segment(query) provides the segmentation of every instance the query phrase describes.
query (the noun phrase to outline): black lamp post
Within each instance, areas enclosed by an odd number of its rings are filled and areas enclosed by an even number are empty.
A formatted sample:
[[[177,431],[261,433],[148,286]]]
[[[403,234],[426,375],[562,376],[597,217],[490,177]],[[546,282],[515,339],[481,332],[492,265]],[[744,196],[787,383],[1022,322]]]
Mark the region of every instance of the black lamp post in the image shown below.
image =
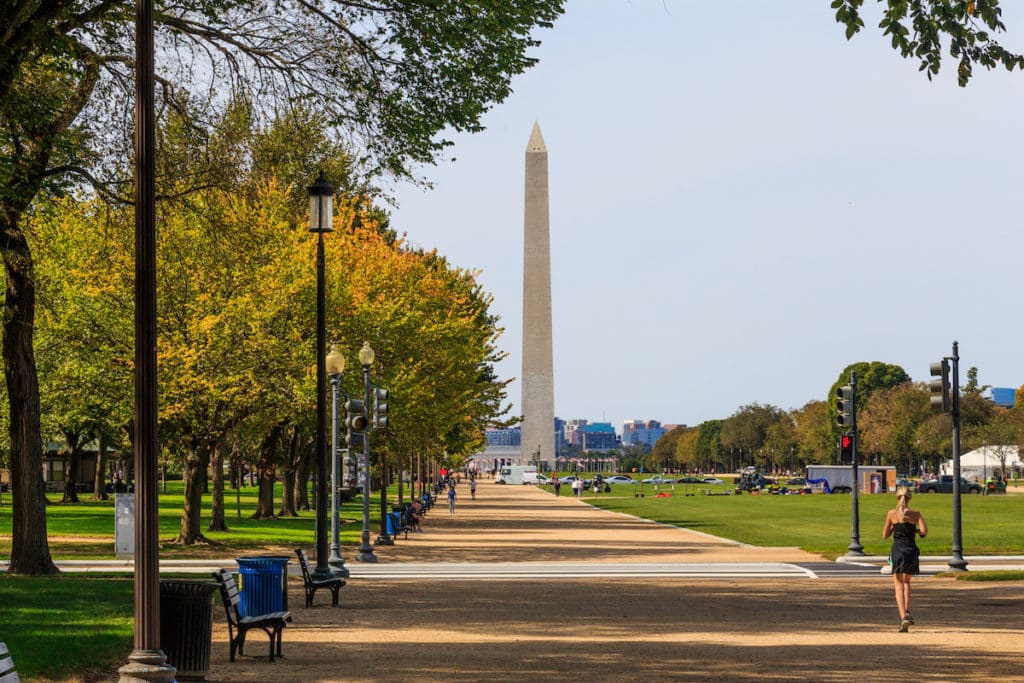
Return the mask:
[[[361,562],[377,562],[377,558],[370,543],[370,517],[369,508],[370,486],[370,436],[371,430],[369,426],[363,435],[364,455],[363,488],[362,500],[363,504],[363,511],[361,545],[356,559]],[[364,410],[368,410],[370,399],[370,368],[376,355],[368,342],[365,341],[359,352],[359,361],[362,367],[364,384]]]
[[[324,353],[326,347],[325,316],[324,233],[333,231],[333,196],[335,189],[325,178],[322,171],[318,178],[308,189],[310,200],[310,231],[317,234],[317,251],[316,358],[317,370],[316,485],[316,567],[313,578],[326,579],[332,576],[328,562],[327,505],[327,453],[325,433],[326,429],[326,374]]]
[[[332,464],[331,485],[331,535],[330,556],[328,563],[334,575],[347,578],[350,574],[340,554],[340,527],[338,489],[341,478],[341,469],[339,445],[339,388],[341,375],[345,367],[344,355],[339,351],[336,344],[332,344],[331,349],[325,360],[327,372],[330,378],[332,392],[331,457]]]

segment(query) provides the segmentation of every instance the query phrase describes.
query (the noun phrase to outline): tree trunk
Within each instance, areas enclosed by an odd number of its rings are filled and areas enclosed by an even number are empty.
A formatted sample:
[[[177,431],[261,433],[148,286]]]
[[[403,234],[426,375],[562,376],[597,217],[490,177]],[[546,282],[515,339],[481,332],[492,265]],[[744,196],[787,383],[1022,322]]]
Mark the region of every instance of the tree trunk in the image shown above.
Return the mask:
[[[18,218],[27,205],[13,206],[5,200],[0,208],[0,240],[6,276],[6,289],[3,330],[3,356],[9,408],[10,467],[12,491],[12,542],[8,573],[37,575],[59,573],[50,556],[47,536],[45,487],[42,477],[41,458],[43,450],[40,429],[40,401],[33,347],[34,305],[34,279],[30,249],[18,225]]]
[[[67,449],[64,476],[64,491],[61,503],[80,503],[77,493],[77,474],[81,466],[81,434],[77,432],[63,431]]]
[[[296,506],[297,475],[301,457],[301,432],[297,426],[292,426],[288,446],[284,455],[284,464],[281,471],[282,491],[282,505],[278,515],[284,517],[298,517]]]
[[[94,487],[91,499],[97,501],[108,500],[108,496],[105,489],[105,482],[104,469],[106,465],[106,437],[101,433],[98,438],[98,449],[96,466],[94,478]]]
[[[191,444],[186,455],[184,473],[184,499],[179,536],[175,542],[179,544],[190,545],[201,542],[209,542],[200,530],[203,488],[205,479],[205,472],[209,464],[210,449],[208,444]]]
[[[258,507],[252,518],[259,519],[277,519],[274,510],[274,484],[276,480],[276,453],[280,442],[282,429],[281,425],[275,425],[261,443],[257,468],[259,490],[258,495]]]
[[[296,439],[294,446],[297,450],[295,454],[297,460],[297,464],[294,484],[295,498],[295,506],[298,511],[310,511],[308,473],[312,452],[312,448],[307,448],[305,443],[300,439]]]
[[[214,446],[212,460],[212,475],[213,491],[211,503],[211,521],[208,527],[207,531],[220,531],[225,532],[230,530],[226,525],[224,495],[224,487],[223,453],[219,444]]]

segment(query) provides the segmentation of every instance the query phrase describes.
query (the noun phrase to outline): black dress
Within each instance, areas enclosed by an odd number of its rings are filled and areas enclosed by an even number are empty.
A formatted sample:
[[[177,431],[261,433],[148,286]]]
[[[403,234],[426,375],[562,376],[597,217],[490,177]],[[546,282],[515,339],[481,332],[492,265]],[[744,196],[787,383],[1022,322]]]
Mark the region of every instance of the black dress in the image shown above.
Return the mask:
[[[902,522],[893,524],[893,542],[891,554],[892,572],[915,575],[919,573],[919,550],[915,542],[916,525],[909,522]]]

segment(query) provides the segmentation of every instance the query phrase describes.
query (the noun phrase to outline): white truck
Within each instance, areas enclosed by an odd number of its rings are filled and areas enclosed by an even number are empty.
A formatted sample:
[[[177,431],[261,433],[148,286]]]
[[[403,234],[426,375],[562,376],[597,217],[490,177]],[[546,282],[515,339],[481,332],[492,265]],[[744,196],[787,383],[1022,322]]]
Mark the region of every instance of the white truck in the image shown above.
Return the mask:
[[[814,487],[820,485],[825,493],[851,493],[855,484],[852,466],[814,465],[807,465],[807,485]],[[858,467],[858,477],[861,481],[860,492],[867,493],[878,493],[894,490],[895,486],[895,466],[862,465]]]
[[[516,484],[537,483],[537,471],[536,465],[512,465],[508,466],[502,466],[495,481],[496,484]]]

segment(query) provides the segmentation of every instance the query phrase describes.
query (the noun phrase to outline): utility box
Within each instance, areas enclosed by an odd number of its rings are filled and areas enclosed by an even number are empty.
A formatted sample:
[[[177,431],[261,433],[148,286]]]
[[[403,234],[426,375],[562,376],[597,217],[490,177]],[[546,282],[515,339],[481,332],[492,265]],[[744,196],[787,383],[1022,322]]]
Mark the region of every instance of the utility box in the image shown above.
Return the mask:
[[[134,494],[115,494],[115,557],[124,559],[133,558],[135,554],[135,517]]]

